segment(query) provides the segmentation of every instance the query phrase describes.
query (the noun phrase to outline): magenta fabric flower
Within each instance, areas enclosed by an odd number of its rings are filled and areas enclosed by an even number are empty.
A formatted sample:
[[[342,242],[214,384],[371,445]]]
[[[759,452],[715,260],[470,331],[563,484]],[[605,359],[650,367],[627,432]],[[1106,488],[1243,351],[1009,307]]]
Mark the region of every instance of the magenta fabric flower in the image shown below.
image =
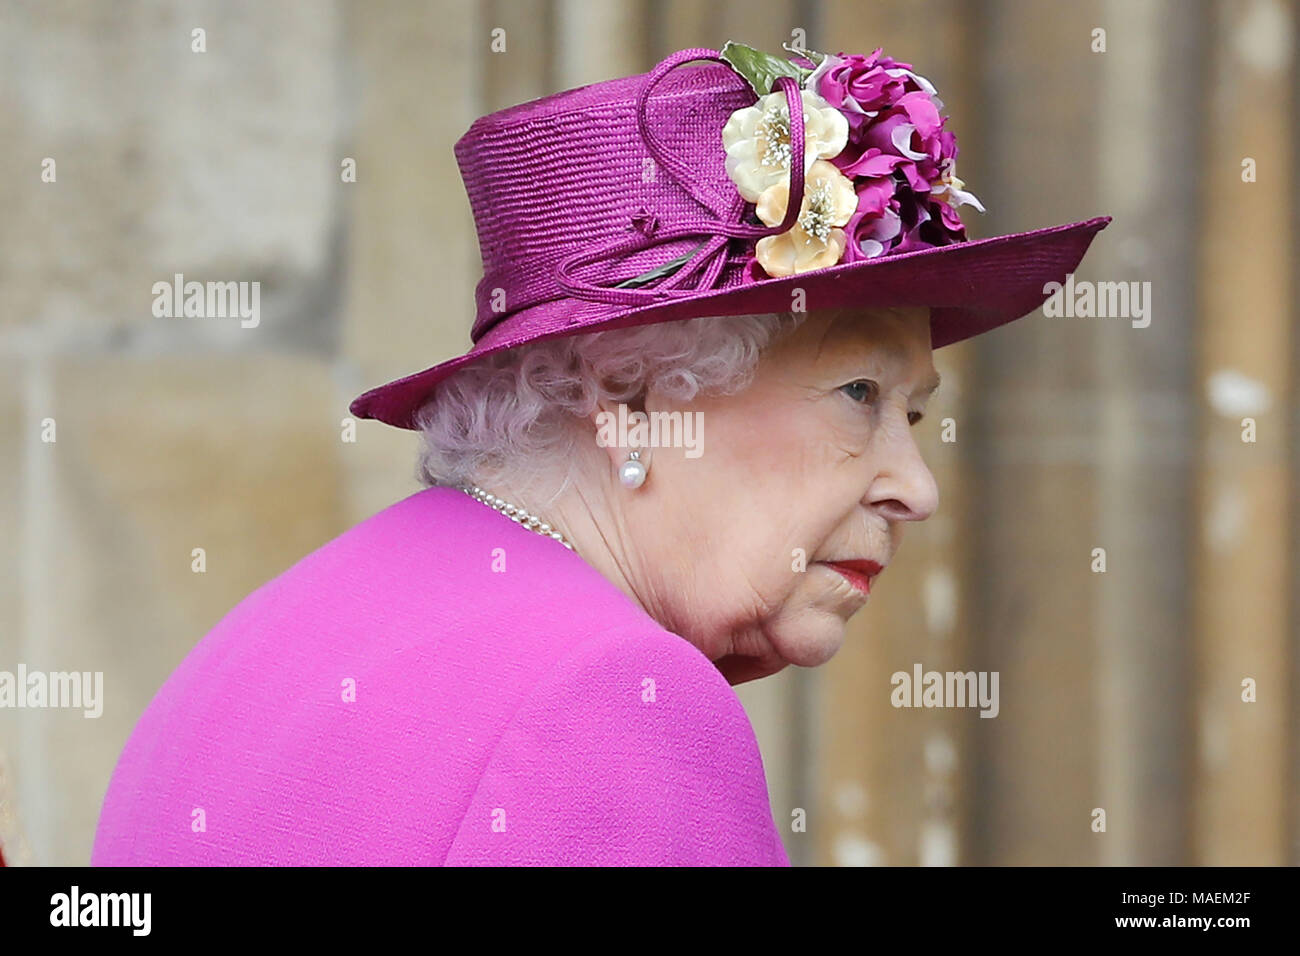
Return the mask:
[[[854,261],[964,240],[966,234],[956,207],[966,203],[984,211],[977,197],[963,190],[964,183],[955,176],[956,140],[939,113],[943,106],[932,83],[912,70],[911,65],[883,55],[879,48],[868,55],[827,55],[805,80],[805,87],[819,93],[827,103],[842,110],[850,125],[846,147],[830,161],[855,183],[859,206],[844,228],[847,239],[844,261]]]
[[[898,208],[899,204],[896,199],[888,198],[884,207],[877,212],[873,212],[860,203],[858,210],[845,227],[847,239],[844,261],[852,262],[879,257],[891,249],[902,228],[902,223]]]
[[[903,228],[901,237],[891,251],[898,253],[951,244],[965,239],[965,232],[959,218],[955,217],[957,225],[953,229],[949,224],[949,218],[940,212],[948,204],[931,201],[929,197],[913,194],[903,204]]]
[[[832,105],[842,109],[849,121],[851,130],[859,128],[880,109],[894,103],[908,92],[919,90],[935,95],[935,89],[928,81],[912,72],[911,65],[883,55],[880,47],[868,56],[839,54],[825,57],[805,83],[806,87],[817,92]]]
[[[843,261],[852,262],[929,247],[946,245],[966,239],[965,229],[954,208],[946,202],[935,200],[932,196],[901,190],[895,195],[890,191],[895,184],[889,180],[876,180],[858,184],[859,205],[844,228],[847,239]]]
[[[891,155],[900,158],[895,168],[903,173],[911,189],[928,192],[932,181],[937,178],[945,146],[951,150],[956,144],[950,133],[945,139],[939,114],[927,93],[907,93],[896,104],[880,112],[878,118],[861,128],[858,141],[867,149],[878,149],[882,155]]]

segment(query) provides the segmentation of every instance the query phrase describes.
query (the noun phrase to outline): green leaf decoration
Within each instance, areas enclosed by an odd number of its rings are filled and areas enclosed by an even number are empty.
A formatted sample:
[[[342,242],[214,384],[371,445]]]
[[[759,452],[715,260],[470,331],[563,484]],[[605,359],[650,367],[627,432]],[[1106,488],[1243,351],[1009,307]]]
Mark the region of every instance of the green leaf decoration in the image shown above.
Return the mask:
[[[734,41],[727,41],[720,50],[720,56],[736,72],[746,80],[759,97],[769,94],[776,79],[782,76],[789,76],[800,82],[811,72],[780,57],[771,55]]]
[[[707,243],[703,242],[690,251],[647,272],[617,284],[612,288],[635,288],[646,284],[660,278],[670,276],[693,257]]]

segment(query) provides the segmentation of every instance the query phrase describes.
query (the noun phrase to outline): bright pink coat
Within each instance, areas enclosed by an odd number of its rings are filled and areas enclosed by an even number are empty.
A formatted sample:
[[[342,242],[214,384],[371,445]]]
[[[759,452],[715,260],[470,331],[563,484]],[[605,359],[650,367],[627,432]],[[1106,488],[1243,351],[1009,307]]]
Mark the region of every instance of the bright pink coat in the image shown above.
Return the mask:
[[[433,488],[411,495],[331,541],[244,599],[189,654],[150,703],[126,744],[104,799],[92,859],[93,865],[789,865],[770,809],[761,758],[750,723],[734,690],[699,649],[659,625],[605,578],[560,544],[529,531],[455,489]]]

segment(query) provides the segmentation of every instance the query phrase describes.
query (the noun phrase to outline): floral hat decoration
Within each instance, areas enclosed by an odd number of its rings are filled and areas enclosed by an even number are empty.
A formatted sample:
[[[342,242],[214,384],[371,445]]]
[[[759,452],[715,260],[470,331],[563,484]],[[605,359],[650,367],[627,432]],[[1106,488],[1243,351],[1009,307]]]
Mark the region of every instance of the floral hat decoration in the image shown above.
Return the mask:
[[[648,74],[592,84],[479,117],[454,147],[476,225],[483,264],[468,352],[366,392],[350,403],[353,414],[414,430],[420,408],[437,398],[437,385],[467,363],[544,339],[664,321],[789,310],[800,292],[810,308],[928,306],[933,349],[988,331],[1037,309],[1048,296],[1045,285],[1066,279],[1110,216],[971,241],[967,238],[959,207],[985,208],[956,174],[957,143],[932,82],[878,48],[867,55],[793,50],[779,57],[730,41],[719,50],[686,49],[666,57]]]
[[[757,91],[782,74],[798,79],[804,126],[805,188],[801,212],[790,231],[758,240],[755,261],[767,276],[783,276],[966,239],[957,207],[967,203],[984,213],[984,207],[956,175],[957,142],[940,113],[944,106],[930,81],[877,49],[867,56],[798,51],[796,59],[782,59],[731,41],[720,50],[720,56]],[[762,94],[754,105],[734,111],[722,131],[727,173],[746,202],[755,203],[757,218],[770,227],[784,221],[790,194],[790,108],[784,91]]]

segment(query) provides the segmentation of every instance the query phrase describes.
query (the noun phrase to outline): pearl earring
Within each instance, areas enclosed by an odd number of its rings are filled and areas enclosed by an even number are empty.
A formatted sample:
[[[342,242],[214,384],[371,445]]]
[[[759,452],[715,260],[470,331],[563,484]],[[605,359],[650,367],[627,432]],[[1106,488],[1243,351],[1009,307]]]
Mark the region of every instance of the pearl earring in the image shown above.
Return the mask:
[[[628,459],[621,465],[619,473],[620,482],[629,489],[639,488],[645,481],[647,474],[646,465],[640,461],[640,452],[636,450],[631,450]]]

